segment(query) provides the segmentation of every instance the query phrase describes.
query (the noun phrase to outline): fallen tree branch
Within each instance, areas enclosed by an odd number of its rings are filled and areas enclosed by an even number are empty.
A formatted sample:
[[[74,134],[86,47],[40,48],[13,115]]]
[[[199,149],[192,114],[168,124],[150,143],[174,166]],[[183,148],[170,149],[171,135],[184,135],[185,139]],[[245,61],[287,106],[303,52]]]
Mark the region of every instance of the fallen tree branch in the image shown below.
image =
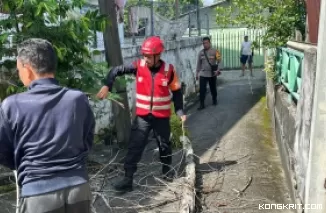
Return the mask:
[[[115,98],[107,97],[106,99],[111,101],[115,103],[123,109],[125,109],[125,105],[117,100],[113,99]],[[86,95],[91,96],[95,96],[96,94],[89,93],[85,93]]]
[[[95,174],[90,178],[90,180],[94,179],[96,177],[104,170],[110,165],[114,162],[118,155],[120,151],[118,151],[115,156],[108,164],[104,165],[105,166],[101,169]]]
[[[238,192],[238,197],[242,196],[245,191],[250,185],[252,183],[252,179],[254,178],[250,177],[248,181],[247,180],[247,184],[240,190],[234,189],[232,190],[235,191],[237,194]]]
[[[133,207],[110,207],[113,209],[131,209],[140,211],[143,210],[150,210],[154,208],[160,207],[165,205],[179,200],[181,198],[177,198],[177,197],[169,200],[165,200],[159,203],[146,205],[142,205]]]
[[[200,191],[197,192],[204,194],[208,194],[217,192],[221,192],[221,190],[220,189],[216,189],[204,190],[204,189]]]
[[[179,138],[181,139],[179,140],[183,142],[183,147],[185,159],[185,179],[182,192],[182,197],[180,205],[180,213],[193,213],[195,210],[195,199],[196,194],[195,187],[196,173],[194,159],[194,155],[192,147],[190,140],[187,137],[183,136]]]
[[[148,210],[149,210],[166,205],[167,204],[180,200],[179,196],[168,200],[165,200],[159,203],[157,203],[146,205],[131,206],[119,207],[111,207],[108,201],[103,194],[97,193],[93,193],[97,195],[102,199],[104,203],[109,209],[118,210],[126,210],[130,209],[139,211]]]
[[[246,189],[251,185],[252,181],[252,179],[254,178],[250,177],[246,185],[244,186],[242,190],[239,191],[243,193],[244,192],[245,192]]]

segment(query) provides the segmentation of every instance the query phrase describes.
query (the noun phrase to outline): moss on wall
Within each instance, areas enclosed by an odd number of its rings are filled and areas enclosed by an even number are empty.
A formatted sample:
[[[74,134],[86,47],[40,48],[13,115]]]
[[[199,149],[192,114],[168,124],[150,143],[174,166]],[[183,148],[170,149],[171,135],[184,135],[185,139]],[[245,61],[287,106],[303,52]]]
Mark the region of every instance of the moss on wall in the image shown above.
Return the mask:
[[[270,114],[267,107],[267,100],[265,96],[261,98],[259,102],[260,102],[260,108],[259,112],[261,113],[262,122],[261,123],[261,131],[263,132],[264,138],[264,143],[269,146],[274,146],[273,143],[273,130],[271,118]]]

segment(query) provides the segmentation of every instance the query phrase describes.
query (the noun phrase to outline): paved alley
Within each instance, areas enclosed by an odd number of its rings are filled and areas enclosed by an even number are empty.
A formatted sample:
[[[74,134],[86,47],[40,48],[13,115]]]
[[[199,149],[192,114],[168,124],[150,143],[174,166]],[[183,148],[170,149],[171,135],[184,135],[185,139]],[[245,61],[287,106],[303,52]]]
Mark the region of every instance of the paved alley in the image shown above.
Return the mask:
[[[266,108],[264,72],[260,71],[254,72],[255,77],[251,80],[247,77],[242,78],[238,77],[240,72],[233,71],[227,75],[233,78],[219,86],[218,94],[219,102],[217,106],[211,106],[211,98],[208,93],[206,100],[207,108],[198,112],[193,108],[189,113],[188,125],[195,153],[199,158],[197,163],[197,212],[235,212],[239,213],[260,212],[290,212],[290,210],[265,210],[263,204],[286,204],[290,202],[288,190],[285,184],[285,179],[276,145],[273,139],[270,119]]]

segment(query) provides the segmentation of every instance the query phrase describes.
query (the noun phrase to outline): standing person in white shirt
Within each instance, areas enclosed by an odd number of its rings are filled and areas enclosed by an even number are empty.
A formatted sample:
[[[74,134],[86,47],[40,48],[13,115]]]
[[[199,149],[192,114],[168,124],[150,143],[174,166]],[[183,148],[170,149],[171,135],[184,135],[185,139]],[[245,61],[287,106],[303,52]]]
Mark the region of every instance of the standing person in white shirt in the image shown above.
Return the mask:
[[[250,41],[248,41],[248,37],[247,34],[244,38],[244,40],[241,45],[240,57],[240,61],[242,65],[242,72],[240,76],[241,77],[245,76],[244,75],[245,70],[246,66],[246,64],[247,62],[249,66],[250,72],[251,77],[253,77],[252,67],[253,59],[252,42]]]

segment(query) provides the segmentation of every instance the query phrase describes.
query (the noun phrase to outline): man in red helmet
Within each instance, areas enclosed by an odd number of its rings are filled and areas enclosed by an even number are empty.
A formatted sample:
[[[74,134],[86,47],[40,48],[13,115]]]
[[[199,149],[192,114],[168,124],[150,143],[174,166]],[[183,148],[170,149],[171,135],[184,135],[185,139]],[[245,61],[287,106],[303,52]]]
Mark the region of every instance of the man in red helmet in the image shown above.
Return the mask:
[[[106,97],[112,87],[116,77],[126,74],[132,74],[136,75],[136,117],[133,122],[131,129],[130,141],[124,165],[125,175],[123,179],[114,186],[117,191],[132,191],[133,176],[137,169],[137,165],[141,158],[144,149],[147,144],[149,134],[152,129],[158,142],[160,154],[160,159],[163,165],[162,172],[166,180],[171,181],[174,177],[175,171],[171,168],[172,158],[172,150],[170,140],[170,128],[171,100],[174,102],[175,112],[181,119],[183,123],[186,119],[183,110],[183,100],[180,83],[176,72],[174,66],[161,60],[161,54],[164,50],[164,45],[159,37],[150,37],[142,43],[141,51],[143,58],[135,61],[130,65],[125,65],[114,67],[107,76],[106,83],[97,94],[98,98],[102,99]]]

